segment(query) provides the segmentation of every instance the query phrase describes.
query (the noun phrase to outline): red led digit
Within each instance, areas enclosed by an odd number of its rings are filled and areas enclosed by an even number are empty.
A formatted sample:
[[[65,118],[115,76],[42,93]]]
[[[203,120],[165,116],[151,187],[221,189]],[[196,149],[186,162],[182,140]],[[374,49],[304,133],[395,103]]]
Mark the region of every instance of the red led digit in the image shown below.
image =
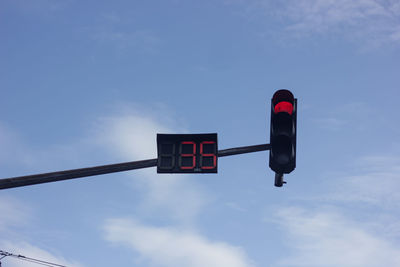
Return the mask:
[[[206,144],[214,144],[214,148],[215,148],[216,141],[204,141],[200,143],[200,155],[201,169],[214,169],[216,166],[216,161],[217,157],[215,153],[216,152],[215,149],[214,149],[214,153],[203,153],[204,151],[203,146]],[[212,157],[213,166],[202,166],[204,165],[203,163],[204,157]]]
[[[191,141],[182,141],[180,145],[180,149],[179,164],[181,169],[194,169],[196,164],[196,143]],[[190,157],[192,158],[192,165],[190,166],[182,166],[182,160],[183,158],[187,158]],[[183,151],[183,145],[192,145],[192,153],[182,153]]]

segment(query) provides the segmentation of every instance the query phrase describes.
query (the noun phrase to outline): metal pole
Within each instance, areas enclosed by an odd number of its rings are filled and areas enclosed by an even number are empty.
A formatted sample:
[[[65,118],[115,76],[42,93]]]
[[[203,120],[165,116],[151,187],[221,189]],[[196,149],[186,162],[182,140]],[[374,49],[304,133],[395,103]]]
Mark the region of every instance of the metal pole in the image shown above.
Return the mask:
[[[91,176],[125,171],[143,168],[153,167],[157,166],[157,159],[149,159],[147,160],[135,161],[129,162],[106,165],[84,168],[68,170],[38,174],[16,177],[0,179],[0,189],[4,189],[24,186],[45,183],[65,180],[86,177]],[[218,151],[218,157],[230,156],[240,154],[269,150],[271,146],[268,144],[263,144],[259,145],[231,148]]]
[[[146,160],[130,162],[114,164],[91,167],[54,172],[31,175],[10,178],[0,179],[0,189],[4,189],[17,187],[38,184],[65,180],[110,173],[125,171],[136,169],[152,167],[157,165],[157,159],[149,159],[151,160]]]
[[[263,145],[258,145],[239,147],[221,150],[218,151],[218,157],[221,157],[234,155],[248,153],[263,151],[271,149],[270,148],[270,144],[261,144]]]

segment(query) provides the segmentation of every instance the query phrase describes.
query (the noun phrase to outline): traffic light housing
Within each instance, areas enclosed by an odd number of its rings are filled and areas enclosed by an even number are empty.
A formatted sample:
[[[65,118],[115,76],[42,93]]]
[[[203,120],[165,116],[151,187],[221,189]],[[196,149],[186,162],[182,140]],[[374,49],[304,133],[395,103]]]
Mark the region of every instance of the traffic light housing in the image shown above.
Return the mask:
[[[282,178],[284,173],[290,173],[296,168],[296,143],[297,121],[297,100],[289,90],[282,89],[275,92],[271,101],[270,141],[271,146],[269,161],[269,167],[277,174],[275,184],[277,186],[282,186],[283,180]],[[280,179],[281,181],[277,184],[277,179]]]

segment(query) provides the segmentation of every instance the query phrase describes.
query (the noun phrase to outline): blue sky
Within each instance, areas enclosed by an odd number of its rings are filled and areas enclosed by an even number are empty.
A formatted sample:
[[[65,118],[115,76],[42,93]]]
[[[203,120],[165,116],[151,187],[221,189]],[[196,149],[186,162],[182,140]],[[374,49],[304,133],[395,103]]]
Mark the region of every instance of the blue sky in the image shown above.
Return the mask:
[[[400,133],[398,107],[400,75],[400,2],[392,0],[298,0],[270,1],[266,0],[148,1],[4,0],[0,2],[0,178],[151,158],[156,157],[156,133],[189,133],[218,132],[219,149],[266,143],[269,138],[269,104],[273,93],[280,88],[289,88],[298,99],[297,169],[286,177],[288,184],[281,188],[273,187],[274,174],[268,167],[268,154],[263,152],[220,158],[218,175],[157,175],[154,168],[19,188],[0,191],[0,249],[14,253],[76,267],[99,266],[183,266],[187,267],[220,266],[240,267],[267,266],[400,266],[400,194]],[[2,262],[6,267],[35,266],[6,257]]]

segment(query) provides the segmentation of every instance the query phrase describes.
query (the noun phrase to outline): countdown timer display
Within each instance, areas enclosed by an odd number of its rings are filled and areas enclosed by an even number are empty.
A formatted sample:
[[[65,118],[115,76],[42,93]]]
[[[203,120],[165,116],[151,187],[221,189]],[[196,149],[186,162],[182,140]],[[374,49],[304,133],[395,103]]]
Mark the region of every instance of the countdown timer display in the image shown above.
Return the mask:
[[[158,151],[157,168],[157,173],[217,173],[218,157],[218,150],[217,133],[210,133],[208,134],[157,134],[157,147]]]

